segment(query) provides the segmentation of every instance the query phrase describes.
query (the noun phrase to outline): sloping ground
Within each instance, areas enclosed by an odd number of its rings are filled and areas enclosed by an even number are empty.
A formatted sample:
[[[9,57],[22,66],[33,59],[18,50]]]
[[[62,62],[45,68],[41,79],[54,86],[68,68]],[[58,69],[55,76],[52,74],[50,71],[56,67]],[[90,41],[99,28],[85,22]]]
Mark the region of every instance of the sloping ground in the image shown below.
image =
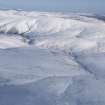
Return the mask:
[[[30,12],[9,10],[7,11],[0,11],[0,105],[105,105],[105,90],[104,92],[105,86],[105,24],[101,19],[100,21],[98,17],[94,17],[94,15],[84,14],[66,14],[58,13],[36,12]]]

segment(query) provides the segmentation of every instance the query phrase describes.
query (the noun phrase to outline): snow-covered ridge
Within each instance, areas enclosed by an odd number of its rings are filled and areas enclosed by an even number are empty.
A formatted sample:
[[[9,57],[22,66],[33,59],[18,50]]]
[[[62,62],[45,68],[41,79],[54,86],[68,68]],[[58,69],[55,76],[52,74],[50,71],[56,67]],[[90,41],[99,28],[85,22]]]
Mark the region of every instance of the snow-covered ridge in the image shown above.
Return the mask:
[[[89,18],[85,16],[81,16],[80,14],[66,14],[56,13],[38,12],[29,12],[19,11],[9,10],[7,11],[0,11],[0,28],[1,38],[0,42],[1,44],[1,48],[6,47],[7,48],[9,47],[9,45],[6,46],[6,43],[9,44],[8,42],[10,39],[10,37],[15,40],[17,40],[16,42],[19,42],[19,45],[16,45],[13,41],[13,45],[11,45],[12,42],[10,43],[10,47],[14,47],[22,45],[23,46],[27,46],[27,42],[28,44],[32,44],[35,46],[47,48],[48,47],[60,48],[64,48],[66,45],[66,48],[71,48],[70,43],[71,45],[71,42],[76,40],[80,42],[84,41],[92,47],[95,46],[96,42],[97,41],[92,42],[94,41],[91,42],[88,40],[85,41],[83,38],[77,39],[77,37],[86,37],[84,36],[91,35],[92,33],[93,37],[103,37],[104,32],[105,33],[104,29],[105,25],[105,23],[97,19],[93,18]],[[5,34],[7,38],[7,42],[6,39],[4,43],[2,40],[2,38],[4,39],[2,34]],[[73,44],[72,47],[77,46]],[[100,34],[100,36],[97,36],[97,34]],[[21,38],[15,38],[17,37],[23,37]],[[19,39],[24,39],[22,40],[18,40]],[[83,36],[82,35],[83,33]],[[3,47],[2,46],[3,44]]]
[[[31,12],[11,10],[2,11],[1,9],[0,14],[0,105],[105,105],[105,91],[104,93],[105,85],[105,26],[104,17],[89,14],[72,13],[68,14],[59,13],[39,12]]]

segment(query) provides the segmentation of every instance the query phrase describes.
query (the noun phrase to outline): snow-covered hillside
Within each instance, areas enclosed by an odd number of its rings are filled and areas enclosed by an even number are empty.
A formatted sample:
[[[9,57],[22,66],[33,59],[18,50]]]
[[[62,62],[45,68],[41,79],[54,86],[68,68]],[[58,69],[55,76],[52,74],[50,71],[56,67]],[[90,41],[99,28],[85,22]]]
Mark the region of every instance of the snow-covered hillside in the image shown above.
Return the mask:
[[[10,10],[2,11],[1,9],[0,14],[0,105],[105,105],[105,26],[104,17],[98,16],[99,15],[87,14],[83,13],[83,14],[78,13],[78,14],[71,13],[67,14],[60,13],[38,12],[30,12]]]

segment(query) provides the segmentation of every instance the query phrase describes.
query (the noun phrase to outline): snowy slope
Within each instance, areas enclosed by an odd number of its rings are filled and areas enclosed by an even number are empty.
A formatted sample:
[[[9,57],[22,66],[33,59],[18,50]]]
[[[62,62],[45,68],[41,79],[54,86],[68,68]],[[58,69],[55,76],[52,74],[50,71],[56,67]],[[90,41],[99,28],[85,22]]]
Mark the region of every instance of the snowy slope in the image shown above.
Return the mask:
[[[1,10],[0,13],[0,105],[105,105],[105,90],[104,92],[105,86],[105,26],[104,17],[96,15],[83,13],[83,14],[77,13],[79,14],[70,13],[70,14],[42,12],[30,12],[11,10],[7,10],[5,11]]]

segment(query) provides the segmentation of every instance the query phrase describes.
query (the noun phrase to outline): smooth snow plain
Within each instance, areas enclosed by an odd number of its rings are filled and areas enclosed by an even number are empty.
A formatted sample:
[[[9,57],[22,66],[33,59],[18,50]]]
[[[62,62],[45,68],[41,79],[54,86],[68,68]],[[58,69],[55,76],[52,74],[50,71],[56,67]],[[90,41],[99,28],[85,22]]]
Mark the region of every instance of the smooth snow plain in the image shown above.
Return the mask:
[[[31,12],[11,10],[1,10],[0,13],[0,105],[105,105],[105,24],[104,20],[92,14],[70,13],[60,13],[38,12]]]

